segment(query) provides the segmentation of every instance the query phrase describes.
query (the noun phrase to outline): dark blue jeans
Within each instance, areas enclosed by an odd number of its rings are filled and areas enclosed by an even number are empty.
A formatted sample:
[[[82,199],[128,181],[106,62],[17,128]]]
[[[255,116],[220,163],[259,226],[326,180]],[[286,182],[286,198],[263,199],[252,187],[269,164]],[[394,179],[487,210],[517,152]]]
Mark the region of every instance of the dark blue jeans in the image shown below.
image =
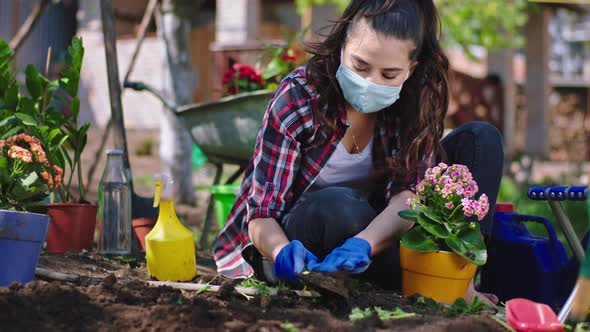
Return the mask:
[[[316,191],[304,193],[282,221],[283,228],[289,240],[299,240],[311,251],[321,259],[349,238],[354,236],[367,227],[380,211],[371,205],[368,200],[352,189],[344,187],[331,187]],[[478,196],[485,192],[490,200],[490,212],[494,207],[499,189],[503,168],[503,153],[502,138],[498,130],[492,125],[482,122],[472,122],[463,125],[453,131],[443,139],[442,144],[447,155],[447,164],[459,163],[468,166],[479,186]],[[401,289],[401,275],[399,263],[399,244],[396,240],[391,247],[372,258],[371,266],[362,274],[363,278],[386,289]],[[261,258],[253,264],[257,278],[273,283],[277,281],[273,274],[272,263]],[[491,211],[482,223],[482,234],[489,235],[492,227],[493,213]]]

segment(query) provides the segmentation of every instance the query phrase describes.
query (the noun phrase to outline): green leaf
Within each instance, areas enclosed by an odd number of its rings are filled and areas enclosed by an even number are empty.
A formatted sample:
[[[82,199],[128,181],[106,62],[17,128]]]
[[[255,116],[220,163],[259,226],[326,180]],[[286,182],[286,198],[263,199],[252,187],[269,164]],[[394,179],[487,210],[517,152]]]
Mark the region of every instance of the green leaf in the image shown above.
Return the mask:
[[[418,216],[420,213],[418,210],[414,209],[408,209],[400,211],[399,210],[398,215],[402,218],[408,220],[417,221]]]
[[[22,123],[28,126],[37,126],[38,124],[37,120],[32,117],[31,115],[24,113],[17,113],[15,114],[16,118],[17,118],[22,121]]]
[[[62,147],[63,144],[68,140],[69,136],[67,135],[66,135],[62,137],[56,146],[58,147]]]
[[[8,183],[10,178],[10,175],[8,169],[8,161],[6,158],[2,157],[0,157],[0,183]]]
[[[17,125],[7,132],[0,138],[2,139],[6,139],[22,131],[23,128],[19,125]]]
[[[16,118],[15,116],[10,116],[5,118],[1,121],[0,122],[0,128],[3,128],[11,123],[13,123]]]
[[[433,252],[439,250],[439,247],[430,234],[426,231],[419,225],[417,225],[409,231],[403,234],[401,238],[401,243],[406,247],[415,251],[424,252]]]
[[[464,298],[460,297],[455,300],[455,302],[446,310],[451,314],[463,314],[468,312],[469,310],[469,306],[466,302]]]
[[[13,67],[13,60],[12,62],[13,53],[8,43],[4,40],[0,40],[0,98],[4,98],[7,88],[12,84],[14,80]]]
[[[6,107],[13,110],[16,110],[19,100],[18,85],[15,81],[15,83],[11,84],[6,91],[3,97]]]
[[[348,318],[352,321],[356,321],[364,319],[371,316],[373,313],[371,309],[371,308],[362,309],[358,308],[354,308]]]
[[[33,100],[27,97],[21,97],[20,102],[18,109],[18,112],[26,114],[34,118],[38,118],[38,111]]]
[[[427,206],[424,206],[422,211],[426,217],[430,218],[429,219],[438,223],[442,223],[443,222],[443,218]]]
[[[445,225],[437,222],[428,217],[424,213],[420,213],[418,217],[418,223],[427,231],[435,236],[439,238],[445,238],[449,237],[450,233]]]
[[[57,128],[54,129],[53,128],[47,136],[46,139],[49,143],[52,143],[55,138],[59,135],[61,131]]]
[[[73,113],[74,119],[78,119],[79,114],[80,110],[80,101],[78,97],[74,97],[72,102],[71,105],[71,110]]]
[[[261,74],[264,80],[268,80],[268,79],[278,75],[285,74],[287,68],[286,64],[278,58],[273,58],[267,65],[264,69]]]
[[[42,94],[42,86],[41,82],[40,75],[37,69],[34,65],[28,65],[25,70],[26,76],[26,86],[28,91],[30,95],[33,99],[37,99],[41,98]]]
[[[479,266],[484,265],[487,259],[487,252],[484,245],[478,243],[474,244],[469,242],[464,241],[464,236],[459,237],[455,234],[451,234],[448,238],[445,239],[445,242],[450,249],[454,252],[463,257],[472,263]],[[481,234],[478,235],[481,237]]]
[[[491,310],[495,312],[498,310],[484,303],[475,295],[471,304],[467,304],[465,300],[461,297],[456,299],[456,301],[446,310],[448,314],[455,315],[463,315],[467,314],[471,315],[475,315],[479,314],[483,311],[487,310]]]
[[[81,67],[82,65],[84,50],[81,38],[73,38],[70,46],[68,47],[65,59],[66,67],[62,70],[62,74],[65,79],[61,81],[65,83],[65,88],[69,95],[73,97],[77,96],[79,84]]]

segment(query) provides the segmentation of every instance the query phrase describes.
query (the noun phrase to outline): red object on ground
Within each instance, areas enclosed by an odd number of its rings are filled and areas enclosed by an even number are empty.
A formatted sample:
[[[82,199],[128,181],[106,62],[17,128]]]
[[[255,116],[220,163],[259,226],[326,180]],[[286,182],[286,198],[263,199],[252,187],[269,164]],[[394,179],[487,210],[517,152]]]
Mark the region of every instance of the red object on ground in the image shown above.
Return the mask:
[[[507,213],[514,212],[514,207],[513,203],[503,202],[497,202],[494,209],[494,212]]]
[[[145,237],[152,229],[157,221],[157,219],[147,218],[132,219],[132,225],[135,233],[140,243],[140,247],[142,251],[145,251]]]
[[[510,326],[519,332],[564,331],[565,331],[563,326],[559,321],[556,315],[548,305],[531,301],[527,299],[518,298],[507,301],[506,306],[506,317]]]
[[[48,204],[48,214],[51,218],[47,238],[47,244],[46,251],[50,253],[63,253],[70,251],[92,250],[93,246],[97,214],[97,205],[89,204],[61,203],[59,204]]]

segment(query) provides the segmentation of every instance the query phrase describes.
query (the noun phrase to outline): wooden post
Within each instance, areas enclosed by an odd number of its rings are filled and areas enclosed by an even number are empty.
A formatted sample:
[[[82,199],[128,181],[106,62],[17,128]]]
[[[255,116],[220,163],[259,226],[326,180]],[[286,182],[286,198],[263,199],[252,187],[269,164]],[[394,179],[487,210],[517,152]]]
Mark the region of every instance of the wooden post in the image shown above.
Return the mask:
[[[509,160],[514,152],[514,143],[516,112],[516,86],[513,67],[514,53],[514,49],[504,49],[489,54],[488,61],[488,73],[498,75],[502,81],[503,109],[504,110],[502,128],[504,139],[505,160]]]
[[[121,84],[119,78],[116,45],[115,25],[114,20],[112,4],[112,0],[101,0],[101,10],[102,26],[104,39],[107,68],[109,92],[111,109],[111,116],[114,126],[114,144],[116,148],[124,151],[123,159],[124,164],[131,181],[131,171],[128,152],[124,121],[121,97]]]
[[[548,141],[550,114],[548,106],[548,97],[550,92],[549,79],[549,70],[548,66],[549,58],[549,46],[550,41],[548,29],[549,22],[552,14],[549,6],[539,4],[538,9],[529,9],[529,20],[526,27],[527,44],[526,49],[527,59],[526,57],[527,74],[525,90],[527,105],[525,151],[535,157],[542,158],[548,157],[549,147]]]

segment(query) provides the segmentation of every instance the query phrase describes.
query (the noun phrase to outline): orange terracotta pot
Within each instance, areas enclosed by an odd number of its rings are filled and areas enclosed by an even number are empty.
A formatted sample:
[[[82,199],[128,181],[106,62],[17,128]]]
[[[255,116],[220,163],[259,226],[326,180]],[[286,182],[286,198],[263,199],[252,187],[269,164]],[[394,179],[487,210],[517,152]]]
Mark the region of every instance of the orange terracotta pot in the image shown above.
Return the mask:
[[[157,218],[139,218],[132,220],[132,226],[137,237],[139,241],[141,251],[145,251],[145,237],[152,229],[156,223]]]
[[[97,205],[91,204],[63,203],[58,204],[48,204],[48,214],[51,219],[47,239],[47,244],[46,251],[50,253],[63,253],[70,251],[92,250],[97,216]]]
[[[459,297],[464,297],[470,282],[476,273],[477,266],[457,254],[450,252],[416,252],[400,244],[400,263],[402,271],[402,293],[407,296],[418,293],[424,296],[429,297],[439,302],[452,303]]]

